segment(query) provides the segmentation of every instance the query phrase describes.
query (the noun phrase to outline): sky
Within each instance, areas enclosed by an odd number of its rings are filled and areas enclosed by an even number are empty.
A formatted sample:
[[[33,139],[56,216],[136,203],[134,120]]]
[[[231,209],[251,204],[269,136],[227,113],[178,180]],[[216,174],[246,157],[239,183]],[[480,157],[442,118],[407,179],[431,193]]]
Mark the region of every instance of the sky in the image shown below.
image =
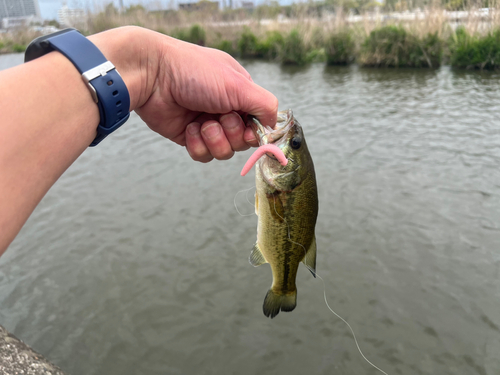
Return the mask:
[[[133,4],[141,4],[150,9],[167,9],[177,2],[185,2],[198,1],[196,0],[122,0],[125,7],[129,6]],[[119,5],[119,0],[66,0],[68,7],[73,8],[78,8],[96,10],[104,8],[104,6],[112,2],[117,6]],[[42,17],[45,19],[57,19],[57,10],[62,7],[63,0],[38,0]],[[291,0],[281,0],[280,3],[285,4],[291,3]],[[254,3],[259,4],[265,2],[265,0],[254,0]]]

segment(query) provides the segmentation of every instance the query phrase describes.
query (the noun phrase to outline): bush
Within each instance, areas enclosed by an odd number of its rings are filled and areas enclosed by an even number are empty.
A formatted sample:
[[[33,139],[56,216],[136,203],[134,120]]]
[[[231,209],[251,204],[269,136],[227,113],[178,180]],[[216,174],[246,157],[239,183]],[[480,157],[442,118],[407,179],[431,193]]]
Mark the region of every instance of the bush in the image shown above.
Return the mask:
[[[290,33],[285,39],[283,48],[281,51],[279,58],[282,64],[289,65],[297,65],[301,66],[306,64],[308,62],[306,57],[307,51],[302,37],[299,33],[297,29],[293,29]]]
[[[285,39],[279,31],[271,31],[267,33],[267,34],[265,39],[257,42],[256,50],[258,57],[263,57],[269,59],[276,59],[279,55],[280,52],[283,48],[285,41]]]
[[[326,53],[324,48],[320,48],[316,49],[313,49],[306,53],[306,60],[307,62],[318,63],[327,61],[327,58]]]
[[[451,65],[459,68],[495,70],[500,68],[500,30],[497,30],[483,37],[477,37],[469,35],[464,28],[458,28],[455,34],[455,38],[450,41],[450,61]]]
[[[187,40],[191,43],[197,44],[201,46],[204,46],[206,42],[206,34],[204,29],[199,25],[195,24],[190,28],[189,33],[189,40]]]
[[[213,46],[215,48],[225,52],[233,56],[237,53],[236,52],[232,42],[228,40],[221,40]]]
[[[326,60],[328,65],[346,65],[350,63],[354,60],[355,52],[355,44],[351,33],[347,31],[342,32],[331,35],[327,41],[325,50],[326,54]]]
[[[19,44],[15,43],[17,44],[13,44],[12,48],[13,52],[20,53],[25,52],[25,51],[27,47],[26,45]]]
[[[443,44],[437,34],[428,34],[422,39],[414,35],[410,34],[403,28],[399,26],[388,26],[372,31],[361,46],[360,61],[361,65],[370,66],[403,67],[436,67],[441,64]]]
[[[172,34],[173,37],[184,41],[202,46],[205,46],[206,40],[206,34],[204,29],[200,25],[194,24],[189,30],[185,29],[179,29],[175,30]]]
[[[241,57],[248,58],[258,57],[258,40],[256,36],[247,28],[245,28],[238,41],[237,44],[238,51]]]

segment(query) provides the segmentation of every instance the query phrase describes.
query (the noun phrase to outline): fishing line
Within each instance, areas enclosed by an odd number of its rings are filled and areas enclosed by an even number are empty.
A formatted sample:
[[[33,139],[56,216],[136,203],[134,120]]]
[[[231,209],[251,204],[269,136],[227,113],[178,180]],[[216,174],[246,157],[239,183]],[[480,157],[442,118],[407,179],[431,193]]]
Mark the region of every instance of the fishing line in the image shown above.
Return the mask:
[[[245,197],[248,203],[255,208],[255,192],[254,195],[254,200],[252,203],[248,198],[248,192],[253,188],[255,188],[255,186],[250,187],[252,188],[247,189],[247,192],[245,193]]]
[[[239,194],[243,192],[245,192],[245,197],[247,201],[250,205],[253,205],[248,198],[248,196],[247,195],[250,190],[255,188],[255,186],[251,186],[250,188],[241,190],[237,192],[233,200],[233,201],[235,208],[240,215],[241,216],[246,217],[244,216],[249,216],[254,215],[254,213],[246,214],[242,214],[239,210],[236,203],[236,199]]]
[[[343,318],[332,309],[329,304],[327,300],[326,291],[326,285],[324,279],[314,270],[306,263],[306,257],[307,251],[303,245],[299,243],[292,240],[290,233],[290,227],[286,219],[279,215],[276,209],[276,200],[274,196],[274,208],[277,215],[285,222],[287,226],[288,236],[288,240],[294,244],[301,246],[304,250],[304,260],[303,262],[307,269],[323,282],[323,288],[324,300],[326,305],[331,312],[343,322],[344,322],[351,332],[357,348],[360,354],[364,360],[374,368],[384,374],[388,375],[387,373],[378,367],[365,357],[360,347],[356,336],[350,324]]]

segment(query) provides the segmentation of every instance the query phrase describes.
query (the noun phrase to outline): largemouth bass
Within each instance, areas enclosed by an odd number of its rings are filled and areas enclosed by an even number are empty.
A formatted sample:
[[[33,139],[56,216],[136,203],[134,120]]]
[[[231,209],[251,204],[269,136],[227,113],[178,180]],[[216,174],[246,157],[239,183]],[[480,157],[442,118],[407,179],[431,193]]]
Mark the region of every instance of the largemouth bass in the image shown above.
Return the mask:
[[[281,311],[292,311],[296,306],[297,295],[296,278],[299,263],[304,262],[315,278],[316,260],[316,251],[315,228],[318,210],[317,187],[313,162],[307,147],[302,128],[290,110],[278,112],[278,120],[275,129],[265,127],[254,117],[250,125],[259,141],[260,145],[273,144],[281,149],[289,161],[284,167],[274,156],[268,153],[258,160],[256,166],[256,180],[255,209],[258,216],[257,241],[248,260],[255,267],[265,263],[270,263],[274,281],[264,300],[263,311],[266,316],[273,318]]]

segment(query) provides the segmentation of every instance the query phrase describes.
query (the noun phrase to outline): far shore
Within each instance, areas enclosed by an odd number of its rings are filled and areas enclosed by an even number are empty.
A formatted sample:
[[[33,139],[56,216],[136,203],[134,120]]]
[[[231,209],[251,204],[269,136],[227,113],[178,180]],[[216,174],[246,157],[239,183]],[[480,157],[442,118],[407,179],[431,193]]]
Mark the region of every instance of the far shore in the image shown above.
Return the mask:
[[[138,25],[189,42],[222,50],[238,58],[263,59],[283,64],[300,65],[311,63],[323,63],[331,65],[344,65],[355,63],[361,66],[435,68],[441,65],[449,65],[459,68],[496,70],[500,68],[500,8],[479,8],[463,10],[447,10],[444,6],[394,12],[385,12],[376,7],[359,12],[347,11],[340,8],[330,8],[324,4],[296,4],[288,7],[274,6],[261,6],[252,11],[241,9],[226,11],[208,8],[201,1],[198,9],[187,11],[148,11],[140,5],[127,8],[121,12],[111,4],[101,12],[88,15],[87,19],[79,20],[72,25],[87,35],[126,25]],[[63,27],[53,21],[42,25],[37,25],[0,33],[0,53],[22,53],[34,37]]]

